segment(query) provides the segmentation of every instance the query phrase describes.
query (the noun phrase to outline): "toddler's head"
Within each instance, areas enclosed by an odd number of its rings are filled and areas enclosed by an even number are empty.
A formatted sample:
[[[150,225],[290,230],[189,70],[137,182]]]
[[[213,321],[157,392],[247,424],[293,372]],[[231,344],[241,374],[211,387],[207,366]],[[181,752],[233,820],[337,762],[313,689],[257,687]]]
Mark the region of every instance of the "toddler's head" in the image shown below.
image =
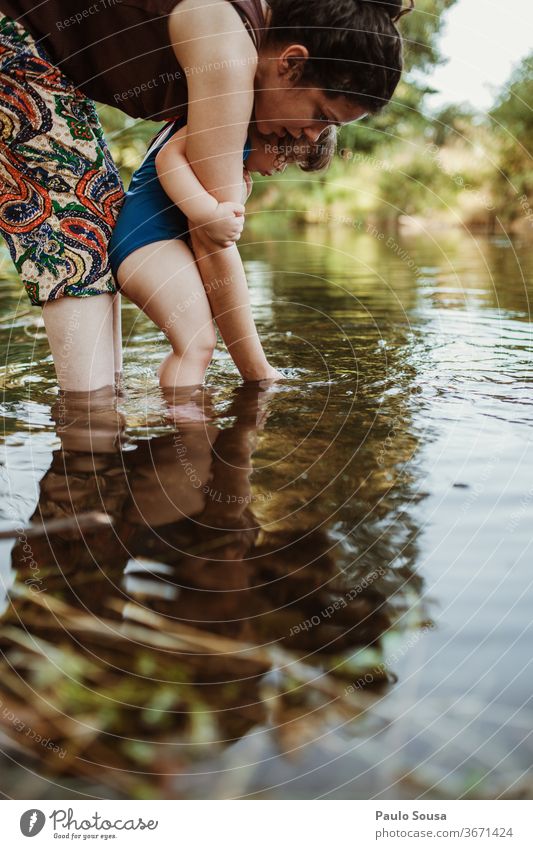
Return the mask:
[[[257,172],[267,176],[284,171],[288,164],[296,164],[305,172],[319,171],[328,168],[335,154],[337,138],[337,130],[333,126],[326,129],[316,142],[311,142],[304,135],[299,140],[288,134],[282,138],[275,136],[266,137],[259,134],[252,124],[249,131],[249,139],[251,146],[251,151],[246,161],[246,166],[250,172]]]

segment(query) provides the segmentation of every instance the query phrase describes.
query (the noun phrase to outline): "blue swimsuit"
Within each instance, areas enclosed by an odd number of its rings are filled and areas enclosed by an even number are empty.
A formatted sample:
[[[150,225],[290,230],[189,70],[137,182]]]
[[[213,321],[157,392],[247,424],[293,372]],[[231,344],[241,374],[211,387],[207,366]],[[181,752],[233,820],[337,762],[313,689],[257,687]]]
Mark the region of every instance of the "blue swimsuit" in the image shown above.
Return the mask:
[[[121,263],[134,251],[146,245],[159,241],[177,239],[186,240],[189,234],[187,218],[183,213],[169,198],[158,179],[155,162],[157,154],[163,145],[187,124],[184,119],[178,119],[162,131],[148,152],[142,164],[133,176],[110,241],[109,254],[112,270],[115,277]],[[252,150],[248,140],[244,150],[244,163]]]

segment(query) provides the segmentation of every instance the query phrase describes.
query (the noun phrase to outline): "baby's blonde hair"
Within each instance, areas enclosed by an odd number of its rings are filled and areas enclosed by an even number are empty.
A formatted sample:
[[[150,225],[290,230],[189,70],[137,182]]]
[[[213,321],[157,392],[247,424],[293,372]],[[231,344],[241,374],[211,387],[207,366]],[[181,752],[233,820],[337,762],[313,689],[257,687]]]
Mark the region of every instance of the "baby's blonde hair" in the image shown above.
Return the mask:
[[[305,138],[295,139],[289,134],[281,138],[272,149],[277,154],[274,166],[297,164],[300,169],[306,172],[313,172],[323,170],[329,167],[335,154],[337,142],[337,127],[331,126],[324,131],[316,142],[311,142]]]

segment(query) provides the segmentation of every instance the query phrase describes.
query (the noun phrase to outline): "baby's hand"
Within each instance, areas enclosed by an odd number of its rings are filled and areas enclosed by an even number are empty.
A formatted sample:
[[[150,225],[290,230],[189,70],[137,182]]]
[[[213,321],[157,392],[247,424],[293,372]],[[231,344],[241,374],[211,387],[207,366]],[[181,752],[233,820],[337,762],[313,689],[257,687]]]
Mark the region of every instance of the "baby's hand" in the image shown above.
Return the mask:
[[[245,212],[245,207],[241,204],[230,202],[218,203],[217,209],[210,216],[209,220],[204,227],[205,231],[211,240],[223,247],[229,247],[239,240],[243,229],[245,220],[244,216]]]

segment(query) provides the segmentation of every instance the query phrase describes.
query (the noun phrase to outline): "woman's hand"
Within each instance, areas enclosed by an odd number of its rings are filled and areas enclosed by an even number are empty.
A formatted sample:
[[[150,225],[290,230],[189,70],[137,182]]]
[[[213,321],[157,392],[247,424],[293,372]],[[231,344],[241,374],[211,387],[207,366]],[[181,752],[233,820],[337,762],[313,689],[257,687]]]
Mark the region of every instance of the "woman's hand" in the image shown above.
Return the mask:
[[[245,207],[241,204],[230,202],[223,202],[218,204],[216,209],[205,222],[195,222],[209,238],[213,242],[222,247],[231,247],[234,243],[240,239],[243,230],[245,219]]]
[[[276,369],[268,364],[265,374],[265,376],[261,378],[261,380],[270,381],[276,381],[285,379],[285,376]]]

